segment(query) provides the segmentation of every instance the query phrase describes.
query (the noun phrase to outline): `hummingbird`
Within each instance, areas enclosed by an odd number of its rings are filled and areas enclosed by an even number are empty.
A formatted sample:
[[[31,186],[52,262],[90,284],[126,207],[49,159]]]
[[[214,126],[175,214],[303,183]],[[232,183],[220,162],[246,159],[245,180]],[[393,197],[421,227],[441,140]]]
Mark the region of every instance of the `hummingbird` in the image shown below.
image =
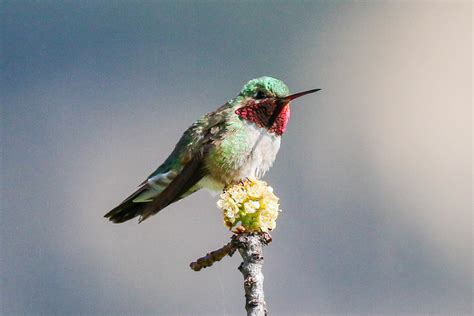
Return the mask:
[[[290,95],[287,85],[280,80],[265,76],[251,80],[245,84],[238,95],[213,112],[206,114],[191,125],[184,133],[167,159],[141,183],[136,191],[104,216],[114,223],[122,223],[138,216],[141,222],[173,203],[203,188],[215,191],[221,191],[226,187],[248,178],[261,178],[273,164],[280,147],[281,137],[285,132],[290,115],[290,101],[321,89],[314,89]]]

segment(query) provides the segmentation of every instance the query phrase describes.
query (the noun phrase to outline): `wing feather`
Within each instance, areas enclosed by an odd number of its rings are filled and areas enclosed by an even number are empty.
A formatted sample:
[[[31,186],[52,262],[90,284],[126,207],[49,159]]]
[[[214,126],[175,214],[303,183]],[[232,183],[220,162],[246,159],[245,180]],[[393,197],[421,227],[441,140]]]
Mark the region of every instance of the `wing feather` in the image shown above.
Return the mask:
[[[183,194],[184,194],[202,179],[204,175],[203,160],[198,158],[199,159],[192,159],[165,189],[156,197],[150,202],[146,206],[143,210],[139,222],[140,222],[157,213],[170,204],[180,199]]]
[[[190,194],[200,188],[194,186],[206,175],[205,164],[205,158],[211,147],[214,146],[215,136],[210,132],[215,125],[225,124],[225,116],[232,112],[232,106],[228,103],[220,107],[216,112],[208,113],[186,130],[172,152],[162,165],[161,165],[139,186],[138,190],[126,199],[118,206],[104,216],[114,222],[120,223],[140,215],[140,222],[155,214],[170,204]],[[166,175],[166,179],[160,179]]]

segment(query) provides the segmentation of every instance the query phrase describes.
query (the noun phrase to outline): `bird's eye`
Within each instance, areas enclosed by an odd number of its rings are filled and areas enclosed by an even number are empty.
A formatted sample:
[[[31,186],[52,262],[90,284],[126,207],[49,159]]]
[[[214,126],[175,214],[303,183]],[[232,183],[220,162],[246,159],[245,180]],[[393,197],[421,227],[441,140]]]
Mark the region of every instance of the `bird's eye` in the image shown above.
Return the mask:
[[[264,99],[266,96],[264,92],[259,90],[259,91],[256,92],[254,96],[254,99]]]

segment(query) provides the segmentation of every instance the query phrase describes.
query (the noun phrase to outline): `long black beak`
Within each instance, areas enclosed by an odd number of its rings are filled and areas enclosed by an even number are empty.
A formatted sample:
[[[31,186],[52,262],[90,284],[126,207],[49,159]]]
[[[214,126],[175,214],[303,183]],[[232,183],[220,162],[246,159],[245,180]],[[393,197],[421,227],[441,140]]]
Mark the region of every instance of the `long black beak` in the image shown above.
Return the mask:
[[[268,125],[269,129],[274,123],[276,119],[281,112],[284,106],[290,102],[291,101],[302,96],[309,94],[314,93],[322,89],[311,89],[313,90],[309,90],[290,95],[282,98],[277,99],[277,106],[269,119],[267,127]]]
[[[308,94],[314,93],[322,89],[311,89],[313,90],[309,90],[293,94],[289,96],[280,99],[284,102],[282,103],[287,103],[295,99]]]

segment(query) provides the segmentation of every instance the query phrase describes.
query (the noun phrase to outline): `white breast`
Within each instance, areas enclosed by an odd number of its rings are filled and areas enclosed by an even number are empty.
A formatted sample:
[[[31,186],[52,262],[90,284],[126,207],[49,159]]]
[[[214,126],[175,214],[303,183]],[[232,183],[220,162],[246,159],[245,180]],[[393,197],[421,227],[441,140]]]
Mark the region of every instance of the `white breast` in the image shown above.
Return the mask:
[[[227,185],[234,182],[235,183],[246,178],[261,178],[269,169],[272,165],[275,159],[280,146],[281,138],[272,133],[270,133],[265,129],[257,127],[254,123],[248,121],[243,122],[245,130],[245,135],[244,139],[240,133],[237,140],[240,142],[245,142],[244,146],[240,146],[241,150],[234,155],[227,158],[227,164],[231,167],[226,167],[225,170],[221,170],[222,174],[216,174],[205,176],[197,185],[198,188],[203,188],[220,191]],[[229,142],[223,144],[234,146],[235,139],[228,139]],[[218,168],[213,169],[218,171]]]
[[[241,167],[239,171],[240,175],[240,178],[253,177],[261,178],[269,169],[273,164],[280,146],[281,138],[273,133],[270,133],[265,129],[257,127],[253,122],[245,122],[249,131],[247,140],[249,145],[250,151],[246,162]]]

